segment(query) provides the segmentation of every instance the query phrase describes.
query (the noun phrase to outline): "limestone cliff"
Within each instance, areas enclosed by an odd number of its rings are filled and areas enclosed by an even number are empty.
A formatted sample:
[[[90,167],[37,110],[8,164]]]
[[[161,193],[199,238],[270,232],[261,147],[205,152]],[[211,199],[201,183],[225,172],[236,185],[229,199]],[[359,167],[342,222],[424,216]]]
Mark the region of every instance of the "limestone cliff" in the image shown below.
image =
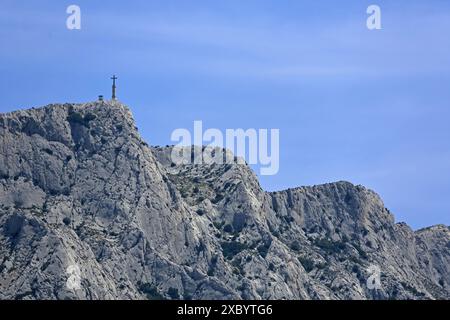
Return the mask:
[[[254,173],[246,166],[237,164],[176,166],[170,160],[171,147],[150,147],[140,137],[129,109],[118,102],[95,102],[84,104],[61,104],[0,115],[0,299],[341,299],[450,299],[450,231],[448,226],[437,226],[413,232],[406,224],[397,224],[377,194],[363,187],[343,182],[271,192],[262,190]],[[373,265],[381,270],[381,289],[369,289],[366,283]],[[80,268],[80,286],[74,289],[67,285],[71,265]]]

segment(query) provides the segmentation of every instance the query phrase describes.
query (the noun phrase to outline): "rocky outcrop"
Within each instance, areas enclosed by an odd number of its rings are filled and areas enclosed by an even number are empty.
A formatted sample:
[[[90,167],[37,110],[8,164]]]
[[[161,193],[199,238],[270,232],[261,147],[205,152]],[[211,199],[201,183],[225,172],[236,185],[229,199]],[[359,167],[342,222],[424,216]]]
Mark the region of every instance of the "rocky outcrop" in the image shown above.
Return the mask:
[[[437,226],[413,232],[406,224],[396,224],[393,217],[375,193],[363,187],[341,182],[269,193],[262,190],[254,173],[245,165],[236,164],[210,165],[176,165],[170,161],[171,147],[149,147],[140,137],[129,109],[118,102],[93,102],[95,103],[54,105],[0,115],[0,299],[347,299],[448,299],[450,295],[450,229],[445,226]],[[380,272],[380,288],[372,289],[366,284],[377,267]]]

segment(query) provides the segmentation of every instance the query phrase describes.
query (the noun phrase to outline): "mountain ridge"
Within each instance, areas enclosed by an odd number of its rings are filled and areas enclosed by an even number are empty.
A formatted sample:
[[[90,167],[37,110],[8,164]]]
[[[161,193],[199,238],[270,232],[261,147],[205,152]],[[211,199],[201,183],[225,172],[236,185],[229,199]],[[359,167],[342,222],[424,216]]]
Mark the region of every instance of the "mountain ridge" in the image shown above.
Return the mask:
[[[414,231],[404,223],[396,223],[378,195],[365,187],[341,182],[269,192],[263,190],[252,170],[244,165],[197,165],[174,166],[167,160],[172,147],[150,147],[140,136],[129,108],[116,100],[78,104],[53,104],[40,108],[0,114],[0,298],[7,299],[287,299],[448,299],[450,295],[450,232],[448,227],[439,225]],[[80,287],[74,290],[67,287],[68,266],[80,267]],[[381,288],[375,290],[366,287],[372,265],[381,269]]]

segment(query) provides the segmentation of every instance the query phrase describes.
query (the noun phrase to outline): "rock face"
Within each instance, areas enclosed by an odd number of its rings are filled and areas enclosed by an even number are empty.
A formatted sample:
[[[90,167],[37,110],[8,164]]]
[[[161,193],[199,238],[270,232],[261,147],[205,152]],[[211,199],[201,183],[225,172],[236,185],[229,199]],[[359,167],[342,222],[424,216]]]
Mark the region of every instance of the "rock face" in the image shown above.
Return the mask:
[[[413,232],[406,224],[396,224],[393,217],[375,193],[363,187],[341,182],[269,193],[262,190],[255,175],[247,166],[238,164],[208,165],[175,165],[170,161],[171,147],[149,147],[140,137],[129,109],[118,102],[96,102],[85,104],[50,105],[45,107],[0,115],[0,299],[450,299],[450,231],[448,226],[437,226]],[[376,270],[380,271],[378,288],[370,287]]]

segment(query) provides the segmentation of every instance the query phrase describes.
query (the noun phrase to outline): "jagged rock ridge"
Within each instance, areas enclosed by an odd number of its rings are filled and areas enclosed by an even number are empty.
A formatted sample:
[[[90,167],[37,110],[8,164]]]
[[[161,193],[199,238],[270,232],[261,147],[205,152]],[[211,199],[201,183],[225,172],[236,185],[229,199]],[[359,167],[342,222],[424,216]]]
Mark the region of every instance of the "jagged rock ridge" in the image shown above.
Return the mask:
[[[406,224],[397,224],[378,196],[366,188],[343,182],[271,192],[262,190],[254,173],[246,165],[173,165],[170,160],[171,147],[149,147],[140,137],[129,109],[118,102],[95,102],[84,104],[61,104],[0,115],[0,299],[325,299],[448,299],[450,295],[450,229],[446,226],[437,226],[413,232]],[[367,288],[368,268],[374,265],[381,269],[381,289],[375,290]],[[80,287],[68,288],[69,267],[75,265],[80,269]]]

